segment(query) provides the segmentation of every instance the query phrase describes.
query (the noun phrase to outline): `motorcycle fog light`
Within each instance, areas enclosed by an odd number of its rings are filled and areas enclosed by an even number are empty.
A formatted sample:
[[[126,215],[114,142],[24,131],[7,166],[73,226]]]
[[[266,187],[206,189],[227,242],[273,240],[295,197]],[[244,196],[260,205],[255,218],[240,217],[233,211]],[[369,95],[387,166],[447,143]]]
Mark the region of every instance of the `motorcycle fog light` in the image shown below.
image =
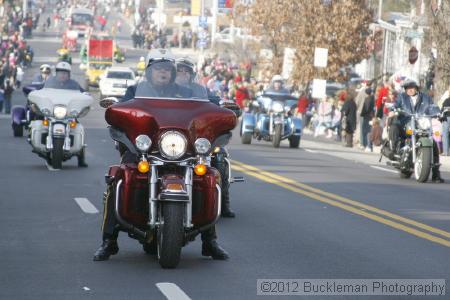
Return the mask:
[[[205,165],[201,164],[197,164],[194,168],[194,171],[196,175],[201,176],[205,175],[207,171],[207,167]]]
[[[72,121],[68,124],[71,126],[69,127],[73,129],[76,128],[77,124],[76,121]]]
[[[196,151],[199,154],[206,154],[210,151],[211,145],[209,141],[205,138],[198,138],[194,143]]]
[[[138,171],[141,173],[148,173],[150,169],[150,163],[149,165],[148,161],[144,160],[138,163]]]
[[[440,131],[435,131],[434,134],[437,138],[438,137],[440,136]]]
[[[142,152],[147,152],[150,148],[152,143],[150,138],[146,135],[140,135],[135,139],[136,147]]]
[[[176,131],[168,131],[161,136],[160,143],[160,149],[161,153],[165,158],[172,159],[177,159],[181,157],[185,154],[187,146],[187,141],[185,137],[180,133]]]
[[[54,109],[53,113],[56,119],[61,119],[65,118],[65,117],[67,113],[67,108],[63,106],[56,106]]]

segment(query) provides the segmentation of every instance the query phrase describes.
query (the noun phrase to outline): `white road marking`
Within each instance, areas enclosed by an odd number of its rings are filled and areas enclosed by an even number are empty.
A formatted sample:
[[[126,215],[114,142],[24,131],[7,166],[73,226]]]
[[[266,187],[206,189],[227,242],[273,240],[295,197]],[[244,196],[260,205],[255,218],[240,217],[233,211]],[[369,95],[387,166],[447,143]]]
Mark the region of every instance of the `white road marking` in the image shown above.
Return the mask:
[[[369,167],[373,167],[372,168],[387,172],[393,173],[397,174],[398,172],[394,170],[388,169],[382,167],[370,165],[372,166]]]
[[[99,212],[95,206],[86,198],[74,198],[74,199],[83,211],[84,212],[90,214],[95,214]]]
[[[306,152],[313,153],[319,153],[319,152],[314,150],[303,148]]]
[[[46,165],[49,171],[58,171],[61,169],[55,169],[46,162]]]
[[[90,288],[89,288],[85,286],[85,287],[82,288],[86,291],[90,291]]]
[[[168,300],[190,300],[191,298],[186,295],[176,284],[172,283],[165,282],[161,282],[156,284],[157,287]]]

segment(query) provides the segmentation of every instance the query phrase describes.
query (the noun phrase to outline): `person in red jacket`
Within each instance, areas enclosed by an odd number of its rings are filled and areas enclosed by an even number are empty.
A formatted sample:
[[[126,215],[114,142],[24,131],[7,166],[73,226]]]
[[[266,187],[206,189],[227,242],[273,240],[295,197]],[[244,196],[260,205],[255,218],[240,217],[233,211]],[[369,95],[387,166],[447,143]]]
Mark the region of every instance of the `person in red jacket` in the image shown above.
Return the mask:
[[[242,81],[239,81],[237,84],[237,88],[235,94],[236,104],[242,109],[247,106],[248,102],[250,99],[249,91]]]
[[[304,120],[305,115],[309,104],[308,96],[307,98],[305,91],[302,91],[298,101],[297,110],[297,114]]]
[[[376,117],[379,117],[377,118],[382,119],[383,115],[384,102],[383,99],[384,97],[386,99],[388,97],[390,88],[389,83],[387,80],[385,80],[382,87],[379,88],[376,98],[375,106],[376,110]]]

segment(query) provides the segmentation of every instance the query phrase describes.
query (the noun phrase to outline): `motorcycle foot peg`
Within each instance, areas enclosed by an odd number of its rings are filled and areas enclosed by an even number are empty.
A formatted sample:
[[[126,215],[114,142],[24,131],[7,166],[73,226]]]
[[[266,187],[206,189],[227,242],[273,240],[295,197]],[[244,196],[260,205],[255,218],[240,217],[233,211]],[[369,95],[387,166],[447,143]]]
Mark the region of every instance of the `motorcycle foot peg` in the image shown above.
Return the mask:
[[[232,183],[245,182],[245,181],[244,177],[236,176],[238,177],[232,177],[230,182]]]
[[[110,184],[114,181],[115,177],[111,175],[107,174],[105,174],[105,182],[106,184]]]

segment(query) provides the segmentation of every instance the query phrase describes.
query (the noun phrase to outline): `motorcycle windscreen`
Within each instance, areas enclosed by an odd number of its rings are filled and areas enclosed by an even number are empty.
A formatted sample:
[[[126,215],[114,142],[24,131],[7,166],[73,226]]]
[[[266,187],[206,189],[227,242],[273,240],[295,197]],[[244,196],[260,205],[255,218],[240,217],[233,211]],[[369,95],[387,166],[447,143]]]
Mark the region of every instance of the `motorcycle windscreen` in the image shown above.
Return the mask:
[[[117,104],[108,108],[105,113],[105,118],[107,123],[125,132],[130,140],[134,141],[137,136],[141,134],[147,134],[152,140],[154,149],[157,149],[158,141],[161,134],[168,130],[177,130],[183,133],[187,137],[189,146],[193,144],[198,137],[207,138],[211,143],[222,134],[230,132],[236,125],[237,121],[235,114],[231,111],[227,109],[221,108],[207,101],[202,100],[172,99],[150,99],[138,98],[133,100]]]
[[[92,104],[93,100],[91,96],[82,93],[78,90],[72,90],[48,88],[44,87],[43,89],[37,90],[31,92],[28,97],[30,101],[38,106],[40,110],[46,109],[52,112],[55,105],[59,105],[66,106],[68,113],[75,111],[81,112],[84,108],[88,107]]]

